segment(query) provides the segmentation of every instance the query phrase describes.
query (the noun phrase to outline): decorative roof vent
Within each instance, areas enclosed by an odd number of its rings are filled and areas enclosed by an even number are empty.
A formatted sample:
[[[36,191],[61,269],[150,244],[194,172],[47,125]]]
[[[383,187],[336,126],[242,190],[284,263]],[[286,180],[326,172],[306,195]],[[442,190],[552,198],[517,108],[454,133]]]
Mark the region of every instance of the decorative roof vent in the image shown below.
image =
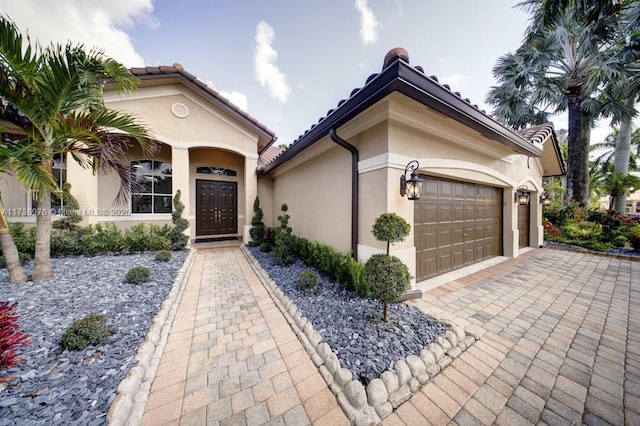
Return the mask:
[[[409,64],[409,54],[404,48],[398,47],[397,48],[391,49],[385,56],[383,65],[383,69],[388,66],[398,58],[403,60]]]

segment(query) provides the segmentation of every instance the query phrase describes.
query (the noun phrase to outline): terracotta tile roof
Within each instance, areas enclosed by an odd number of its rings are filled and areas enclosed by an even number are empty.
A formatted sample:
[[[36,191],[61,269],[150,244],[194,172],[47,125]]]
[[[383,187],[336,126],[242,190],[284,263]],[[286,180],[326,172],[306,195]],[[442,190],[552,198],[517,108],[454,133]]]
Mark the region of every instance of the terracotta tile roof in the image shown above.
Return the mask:
[[[370,75],[363,86],[352,90],[348,98],[340,100],[335,108],[330,110],[291,144],[288,149],[275,158],[273,162],[267,165],[265,172],[270,171],[292,158],[300,151],[325,136],[330,128],[337,128],[376,102],[394,91],[398,91],[471,127],[475,128],[488,137],[494,139],[520,153],[537,156],[541,155],[541,150],[519,134],[499,123],[467,98],[463,98],[460,93],[452,90],[450,86],[439,82],[437,76],[427,76],[421,66],[409,66],[408,54],[402,47],[391,50],[385,57],[382,71]]]
[[[543,124],[516,131],[516,132],[525,139],[531,142],[540,144],[544,142],[547,138],[553,134],[554,130],[553,122],[548,122]]]
[[[141,79],[158,78],[166,76],[178,76],[218,101],[233,113],[239,116],[264,133],[268,136],[269,142],[263,145],[260,152],[264,151],[277,139],[274,132],[255,118],[232,103],[218,92],[199,79],[194,75],[185,70],[181,64],[176,63],[172,66],[144,67],[145,68],[131,68],[130,71],[137,77]]]
[[[272,145],[261,153],[258,159],[257,166],[258,171],[262,169],[285,151],[286,150],[278,146]]]

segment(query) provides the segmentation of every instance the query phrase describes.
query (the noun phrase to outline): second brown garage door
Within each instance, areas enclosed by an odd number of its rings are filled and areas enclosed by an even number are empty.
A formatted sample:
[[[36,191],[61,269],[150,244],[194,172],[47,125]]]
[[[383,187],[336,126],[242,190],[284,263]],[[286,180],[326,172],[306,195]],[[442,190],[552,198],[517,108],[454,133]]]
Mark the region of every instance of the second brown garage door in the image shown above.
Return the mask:
[[[469,265],[491,257],[502,255],[502,189],[493,187],[426,176],[421,176],[424,182],[421,200],[415,201],[414,228],[414,242],[416,249],[416,282],[421,281],[449,271]]]

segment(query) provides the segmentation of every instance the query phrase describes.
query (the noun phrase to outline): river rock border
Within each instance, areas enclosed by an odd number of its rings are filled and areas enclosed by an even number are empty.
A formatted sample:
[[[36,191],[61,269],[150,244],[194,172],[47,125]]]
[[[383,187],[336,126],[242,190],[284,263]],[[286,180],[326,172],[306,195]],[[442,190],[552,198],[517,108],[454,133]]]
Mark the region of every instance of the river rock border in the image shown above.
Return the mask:
[[[246,246],[241,246],[243,253],[297,336],[352,424],[359,425],[375,425],[388,416],[399,406],[406,401],[477,340],[479,336],[453,324],[444,337],[438,336],[420,351],[419,355],[410,355],[396,362],[393,371],[384,371],[380,377],[370,381],[366,387],[359,381],[354,379],[350,370],[342,367],[336,355],[309,322],[252,255]]]
[[[138,348],[135,358],[137,365],[132,368],[123,380],[119,384],[116,391],[116,395],[107,413],[107,422],[112,426],[129,425],[137,425],[141,423],[151,386],[161,359],[176,312],[184,291],[197,250],[191,249],[175,280],[171,290],[153,319],[144,341]]]

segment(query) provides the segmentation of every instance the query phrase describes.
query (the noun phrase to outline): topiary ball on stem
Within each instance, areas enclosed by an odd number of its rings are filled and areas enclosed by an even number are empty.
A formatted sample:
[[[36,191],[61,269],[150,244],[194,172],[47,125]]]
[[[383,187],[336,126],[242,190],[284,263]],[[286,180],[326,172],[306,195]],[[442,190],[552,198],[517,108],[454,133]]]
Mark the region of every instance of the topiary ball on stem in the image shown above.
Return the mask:
[[[410,284],[411,276],[407,267],[398,257],[381,254],[374,254],[366,261],[364,269],[364,278],[370,285],[371,296],[384,302],[383,320],[388,322],[388,304],[397,301],[404,293],[410,289]]]

